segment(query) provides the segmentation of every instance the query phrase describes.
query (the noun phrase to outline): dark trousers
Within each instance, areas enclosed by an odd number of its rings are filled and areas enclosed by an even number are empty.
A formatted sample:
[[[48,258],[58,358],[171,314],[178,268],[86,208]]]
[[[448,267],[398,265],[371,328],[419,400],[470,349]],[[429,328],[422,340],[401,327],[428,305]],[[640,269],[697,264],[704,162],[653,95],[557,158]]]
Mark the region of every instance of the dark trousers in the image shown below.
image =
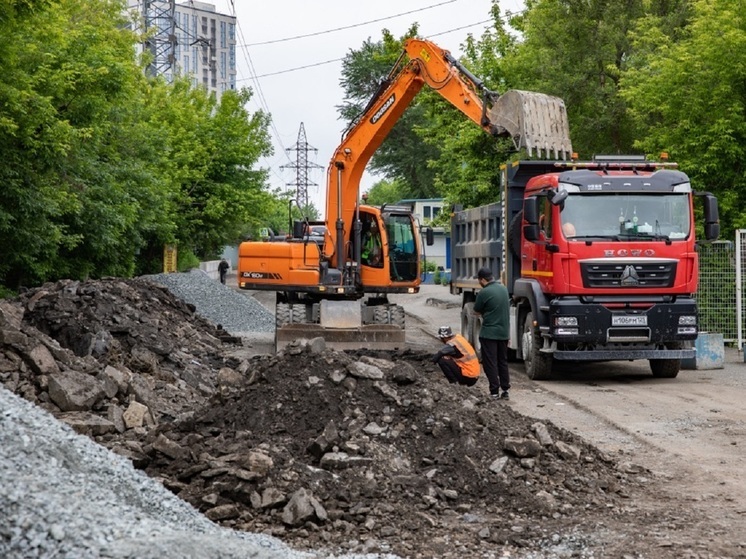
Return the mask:
[[[477,378],[473,377],[467,377],[463,375],[459,366],[450,356],[442,356],[437,362],[449,383],[456,383],[468,386],[472,386],[477,382]]]
[[[510,375],[508,365],[508,341],[488,339],[480,337],[482,363],[482,367],[489,382],[489,389],[491,394],[498,394],[500,389],[507,391],[510,387]]]

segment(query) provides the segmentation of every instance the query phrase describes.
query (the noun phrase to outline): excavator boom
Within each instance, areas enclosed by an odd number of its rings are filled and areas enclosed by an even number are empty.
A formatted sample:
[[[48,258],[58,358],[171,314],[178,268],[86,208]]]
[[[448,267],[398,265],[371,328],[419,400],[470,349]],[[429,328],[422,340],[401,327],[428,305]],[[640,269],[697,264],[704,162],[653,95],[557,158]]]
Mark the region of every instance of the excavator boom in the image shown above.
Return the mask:
[[[409,208],[386,206],[379,208],[360,204],[359,185],[367,163],[421,89],[427,85],[492,136],[510,136],[516,147],[534,154],[566,158],[572,151],[565,107],[561,99],[538,93],[514,90],[501,95],[487,89],[484,84],[447,51],[426,40],[410,39],[389,75],[357,120],[347,131],[331,159],[328,170],[325,233],[322,241],[309,242],[309,237],[299,232],[285,243],[242,243],[239,249],[239,287],[246,289],[267,289],[277,291],[276,340],[278,348],[297,338],[321,335],[334,346],[341,348],[353,347],[357,344],[380,348],[396,347],[404,344],[404,308],[388,303],[387,294],[418,292],[420,282],[421,234]],[[377,244],[362,246],[371,240],[373,230],[379,235]],[[377,251],[377,259],[368,258]],[[361,304],[366,294],[370,298]]]

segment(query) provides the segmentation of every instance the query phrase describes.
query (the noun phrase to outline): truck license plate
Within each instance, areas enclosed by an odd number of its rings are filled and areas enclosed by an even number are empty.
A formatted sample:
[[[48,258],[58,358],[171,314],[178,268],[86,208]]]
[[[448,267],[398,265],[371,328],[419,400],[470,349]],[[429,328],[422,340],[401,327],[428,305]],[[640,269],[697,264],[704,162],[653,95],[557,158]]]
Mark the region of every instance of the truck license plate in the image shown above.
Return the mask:
[[[612,315],[612,326],[647,326],[647,315]]]

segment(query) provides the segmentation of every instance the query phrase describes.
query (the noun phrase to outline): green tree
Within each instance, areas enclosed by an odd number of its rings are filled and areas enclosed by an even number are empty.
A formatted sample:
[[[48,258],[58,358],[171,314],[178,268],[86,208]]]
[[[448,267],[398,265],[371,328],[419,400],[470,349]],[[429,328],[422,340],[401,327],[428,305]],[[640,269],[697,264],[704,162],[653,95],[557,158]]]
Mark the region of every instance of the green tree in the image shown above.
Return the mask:
[[[237,239],[250,227],[258,223],[268,204],[266,193],[267,170],[253,170],[262,155],[269,155],[271,148],[267,131],[268,117],[262,113],[248,114],[243,106],[250,98],[250,91],[224,92],[219,104],[213,96],[200,88],[192,89],[187,79],[175,81],[170,87],[163,89],[164,99],[155,103],[163,108],[158,115],[160,124],[167,130],[170,159],[168,174],[176,193],[175,205],[178,245],[182,248],[192,250],[198,257],[209,258],[217,256],[224,245]]]
[[[376,182],[367,193],[367,204],[379,206],[385,204],[392,204],[408,197],[407,193],[408,191],[399,181],[383,179]]]
[[[521,34],[522,38],[501,63],[510,86],[552,94],[564,99],[567,107],[574,150],[586,158],[597,153],[632,153],[636,130],[628,113],[625,101],[619,94],[619,80],[632,51],[630,32],[652,2],[642,0],[527,0],[525,13],[512,18],[510,22]]]
[[[0,282],[10,288],[61,278],[84,278],[159,270],[163,244],[177,242],[182,249],[208,258],[258,220],[272,199],[265,190],[266,172],[254,170],[259,157],[269,152],[266,115],[249,115],[243,107],[251,94],[247,91],[225,94],[219,104],[202,90],[192,90],[178,79],[174,85],[147,79],[133,56],[136,37],[128,30],[120,2],[105,0],[60,0],[56,2],[22,2],[0,6],[0,59],[4,62],[0,82],[0,145],[4,156],[0,164],[0,244],[5,248],[0,268]]]
[[[746,20],[742,3],[723,0],[697,0],[692,3],[691,24],[672,33],[670,22],[664,18],[652,16],[641,22],[635,35],[636,56],[623,76],[622,93],[641,132],[636,143],[637,148],[653,154],[666,150],[700,189],[713,189],[718,194],[725,234],[734,228],[746,227],[746,216],[742,209],[746,203],[746,80],[746,64],[741,53],[746,52]]]
[[[469,207],[495,201],[499,196],[499,166],[512,157],[516,156],[511,140],[492,137],[439,96],[430,96],[423,102],[426,106],[426,117],[416,130],[425,143],[440,147],[440,155],[427,163],[434,174],[434,186],[438,196],[446,198],[450,203],[457,203]],[[489,90],[502,91],[509,86],[502,65],[502,61],[507,52],[515,46],[515,39],[507,32],[498,4],[494,2],[491,13],[495,25],[479,38],[468,35],[463,46],[465,54],[461,61],[473,74],[483,81]]]
[[[29,11],[26,18],[4,19],[0,25],[4,65],[0,86],[0,120],[3,157],[0,174],[4,186],[0,200],[0,243],[9,248],[0,267],[5,285],[33,284],[56,277],[84,277],[90,274],[117,274],[130,272],[136,247],[126,238],[141,217],[136,196],[117,187],[114,177],[118,172],[114,138],[121,137],[122,130],[130,127],[132,112],[137,110],[142,76],[132,57],[133,36],[123,26],[120,5],[110,2],[69,0]]]

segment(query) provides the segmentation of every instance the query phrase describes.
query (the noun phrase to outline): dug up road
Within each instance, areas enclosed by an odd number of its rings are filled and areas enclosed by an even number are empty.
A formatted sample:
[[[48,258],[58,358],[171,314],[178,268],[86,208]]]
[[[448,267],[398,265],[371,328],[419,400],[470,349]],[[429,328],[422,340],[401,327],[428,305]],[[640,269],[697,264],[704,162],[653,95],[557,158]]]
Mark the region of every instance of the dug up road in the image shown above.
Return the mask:
[[[511,363],[512,389],[509,405],[513,410],[570,431],[621,463],[640,468],[651,477],[646,489],[635,496],[639,528],[628,527],[637,534],[634,542],[628,532],[619,537],[628,540],[593,555],[599,557],[646,557],[717,558],[746,557],[746,367],[742,352],[726,347],[724,368],[709,370],[682,370],[676,379],[655,379],[651,374],[646,361],[575,364],[561,368],[552,380],[537,382],[527,378],[522,364]],[[407,313],[407,347],[417,351],[436,350],[441,344],[434,335],[440,325],[450,325],[457,331],[460,325],[460,298],[450,294],[446,286],[423,285],[419,294],[394,296],[394,301],[404,306]],[[253,293],[268,308],[272,308],[271,299],[262,293]],[[487,393],[486,379],[482,378],[472,390]],[[580,527],[593,519],[578,517]],[[613,535],[615,527],[610,523],[607,530]]]

